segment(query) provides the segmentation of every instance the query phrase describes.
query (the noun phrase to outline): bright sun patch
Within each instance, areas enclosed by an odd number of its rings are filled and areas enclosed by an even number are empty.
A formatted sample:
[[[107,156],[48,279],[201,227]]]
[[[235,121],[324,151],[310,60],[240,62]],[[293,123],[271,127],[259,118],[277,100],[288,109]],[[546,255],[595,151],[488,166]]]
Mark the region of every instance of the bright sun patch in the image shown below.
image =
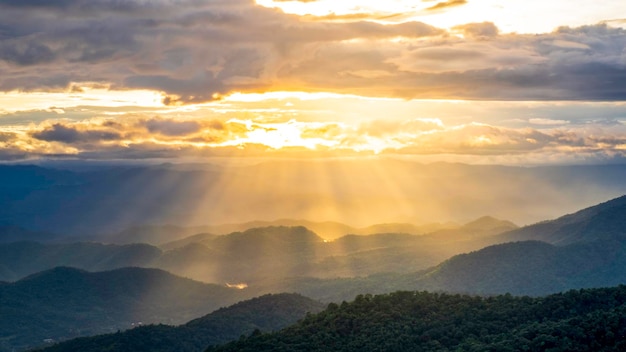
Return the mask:
[[[236,123],[245,125],[248,130],[243,137],[227,142],[223,145],[233,145],[258,144],[267,146],[273,149],[278,149],[290,147],[301,147],[313,150],[319,147],[332,147],[338,144],[338,140],[326,139],[312,135],[304,136],[305,133],[324,127],[323,123],[308,123],[292,120],[282,123],[259,123],[251,121],[232,120],[228,123]]]

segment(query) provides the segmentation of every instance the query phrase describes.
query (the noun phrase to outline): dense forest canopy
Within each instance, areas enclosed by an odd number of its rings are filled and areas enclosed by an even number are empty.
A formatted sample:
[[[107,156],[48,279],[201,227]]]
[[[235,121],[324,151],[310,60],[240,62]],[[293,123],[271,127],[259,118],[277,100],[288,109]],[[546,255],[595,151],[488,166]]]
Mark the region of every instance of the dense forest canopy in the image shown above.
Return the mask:
[[[326,310],[318,314],[310,314],[297,324],[276,333],[262,334],[257,332],[247,337],[220,347],[210,347],[206,352],[311,351],[472,351],[618,351],[626,349],[626,285],[613,288],[577,290],[537,298],[502,295],[490,297],[482,297],[453,294],[403,291],[384,295],[359,295],[351,303],[329,304]]]

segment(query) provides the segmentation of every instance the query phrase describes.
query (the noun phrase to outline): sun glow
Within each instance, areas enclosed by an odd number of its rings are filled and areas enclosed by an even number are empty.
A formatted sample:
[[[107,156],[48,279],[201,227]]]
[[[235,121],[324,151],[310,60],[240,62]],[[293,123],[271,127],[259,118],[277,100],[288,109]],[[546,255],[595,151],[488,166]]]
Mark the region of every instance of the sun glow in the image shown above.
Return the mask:
[[[324,128],[327,124],[319,123],[308,123],[292,120],[282,123],[259,123],[248,120],[244,121],[240,120],[232,120],[228,123],[238,123],[246,126],[247,130],[245,136],[225,143],[224,145],[230,145],[241,146],[247,144],[258,144],[267,146],[273,149],[280,149],[290,147],[302,147],[310,150],[314,150],[320,147],[333,147],[338,144],[338,140],[326,139],[312,135],[304,136],[305,132]]]
[[[91,106],[111,108],[118,107],[134,106],[149,107],[163,107],[162,101],[163,97],[160,92],[148,90],[117,90],[106,87],[88,86],[90,85],[83,86],[75,85],[69,91],[53,92],[20,92],[16,91],[0,93],[0,113],[10,113],[18,111],[33,110],[43,110],[63,114],[65,108],[80,106]]]
[[[367,20],[383,23],[395,23],[411,21],[420,21],[441,28],[449,29],[462,24],[488,21],[496,24],[502,32],[531,33],[541,33],[550,32],[562,25],[579,26],[615,18],[616,6],[620,6],[626,12],[626,2],[621,5],[602,6],[595,0],[580,0],[574,6],[568,1],[560,0],[548,1],[508,0],[505,5],[499,0],[465,1],[423,1],[419,2],[398,0],[378,1],[362,1],[352,0],[338,1],[328,0],[306,1],[291,1],[257,0],[258,5],[273,8],[278,8],[285,12],[302,16],[308,15],[318,17],[325,20]],[[626,23],[613,21],[612,25],[624,27]]]

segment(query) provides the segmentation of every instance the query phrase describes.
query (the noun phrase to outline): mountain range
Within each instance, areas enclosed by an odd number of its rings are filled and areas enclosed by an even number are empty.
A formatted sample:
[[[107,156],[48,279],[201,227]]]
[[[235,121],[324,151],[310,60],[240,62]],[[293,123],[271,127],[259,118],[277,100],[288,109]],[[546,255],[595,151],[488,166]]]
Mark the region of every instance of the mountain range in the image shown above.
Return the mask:
[[[0,280],[14,282],[0,282],[0,347],[7,350],[29,348],[49,339],[62,340],[74,337],[123,330],[141,323],[181,324],[224,306],[267,293],[294,292],[326,303],[348,301],[359,295],[421,290],[486,295],[505,294],[541,296],[573,289],[614,286],[626,283],[626,195],[564,216],[519,228],[511,222],[490,217],[482,217],[462,225],[450,225],[422,234],[394,232],[370,234],[347,234],[334,238],[324,238],[304,226],[272,226],[244,229],[226,234],[210,231],[210,227],[153,226],[133,227],[117,233],[118,244],[73,241],[84,237],[59,237],[45,243],[30,241],[0,243]],[[7,224],[4,238],[11,239],[24,232],[31,240],[46,236],[47,232]],[[61,175],[57,178],[26,178],[23,182],[47,189],[52,183],[56,188],[62,180],[72,187],[81,180],[65,179]],[[176,336],[181,331],[169,326],[154,326],[155,330],[133,329],[142,336]],[[103,337],[103,344],[109,346],[132,335],[114,334]],[[402,224],[390,224],[370,229],[411,229]],[[570,317],[540,327],[548,329],[551,324],[568,326]],[[211,285],[175,276],[167,272],[217,284]],[[124,243],[124,238],[150,241],[154,243]],[[338,223],[316,223],[329,228],[344,228]],[[498,346],[499,342],[489,337],[487,346]],[[535,327],[520,325],[517,329],[531,331]],[[596,313],[614,317],[617,311]],[[595,322],[592,311],[585,318]],[[16,175],[11,182],[22,182]],[[460,346],[465,346],[472,341],[462,341]]]
[[[294,278],[266,284],[273,290],[296,290],[305,295],[329,301],[339,301],[349,299],[360,292],[376,294],[400,290],[424,290],[484,294],[544,295],[575,288],[606,287],[626,283],[626,228],[622,224],[626,218],[626,195],[560,218],[517,229],[483,239],[486,247],[466,253],[456,255],[430,268],[410,273],[375,274],[365,277],[326,280],[318,278]],[[544,233],[546,242],[536,240],[541,238]]]
[[[60,266],[69,266],[91,271],[108,270],[130,266],[160,268],[176,274],[207,282],[224,283],[253,283],[272,277],[308,276],[325,278],[363,276],[381,272],[409,272],[430,267],[455,254],[482,247],[484,240],[489,238],[495,233],[516,228],[511,222],[484,217],[463,226],[458,226],[454,229],[441,230],[422,236],[398,233],[366,235],[347,235],[332,241],[326,240],[304,227],[273,226],[261,228],[255,228],[220,236],[202,233],[163,244],[159,247],[141,243],[119,245],[85,242],[61,243],[16,242],[0,244],[0,280],[13,281],[36,272]],[[159,229],[167,232],[171,227]]]

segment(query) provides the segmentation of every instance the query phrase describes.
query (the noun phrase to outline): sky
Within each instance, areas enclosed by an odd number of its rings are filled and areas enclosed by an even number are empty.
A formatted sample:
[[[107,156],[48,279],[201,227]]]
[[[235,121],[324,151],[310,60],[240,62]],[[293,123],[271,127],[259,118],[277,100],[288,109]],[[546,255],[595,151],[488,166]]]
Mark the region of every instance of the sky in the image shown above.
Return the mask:
[[[249,0],[0,0],[0,161],[50,159],[111,160],[222,160],[256,158],[321,158],[390,157],[430,162],[441,161],[514,165],[617,163],[626,161],[626,2],[619,0],[440,0],[403,1]]]

